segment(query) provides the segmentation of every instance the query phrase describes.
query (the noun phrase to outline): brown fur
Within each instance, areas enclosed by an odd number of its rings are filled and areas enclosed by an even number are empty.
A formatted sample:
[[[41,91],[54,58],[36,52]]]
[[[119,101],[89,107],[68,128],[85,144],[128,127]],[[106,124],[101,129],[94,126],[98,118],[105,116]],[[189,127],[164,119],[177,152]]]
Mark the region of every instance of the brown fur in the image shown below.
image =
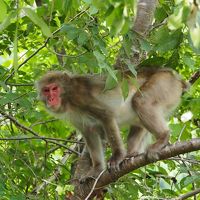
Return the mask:
[[[129,80],[129,96],[124,102],[120,85],[109,91],[104,91],[106,77],[98,75],[88,76],[70,76],[62,72],[50,72],[43,76],[38,82],[38,88],[40,99],[46,103],[42,93],[43,88],[50,83],[56,83],[62,90],[61,98],[62,102],[58,109],[50,112],[55,113],[58,117],[70,120],[82,133],[87,145],[92,161],[92,167],[86,176],[97,176],[100,171],[105,167],[102,143],[102,138],[107,138],[112,150],[112,155],[109,161],[109,167],[113,170],[118,170],[120,163],[125,156],[125,149],[120,134],[119,126],[123,126],[124,124],[128,124],[132,126],[128,139],[128,155],[135,155],[135,153],[141,152],[140,147],[145,149],[144,142],[147,138],[146,134],[147,130],[155,136],[156,141],[153,145],[149,146],[147,152],[148,158],[156,158],[157,153],[168,144],[169,136],[169,129],[165,119],[169,114],[179,103],[181,95],[187,84],[183,82],[175,72],[168,68],[154,69],[143,68],[138,71],[137,79],[139,86],[139,91]],[[123,76],[130,80],[130,73],[126,72]]]

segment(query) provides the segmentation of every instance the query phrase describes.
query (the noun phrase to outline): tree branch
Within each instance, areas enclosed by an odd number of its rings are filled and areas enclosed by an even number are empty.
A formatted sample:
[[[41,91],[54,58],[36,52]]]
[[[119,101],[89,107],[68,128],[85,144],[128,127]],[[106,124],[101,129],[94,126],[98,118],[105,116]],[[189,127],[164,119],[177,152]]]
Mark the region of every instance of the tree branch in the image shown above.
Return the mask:
[[[156,8],[157,0],[140,0],[138,3],[137,8],[137,12],[136,19],[134,23],[133,30],[141,35],[146,35],[149,30],[153,19],[155,8]]]
[[[128,173],[134,170],[147,165],[156,161],[148,160],[145,153],[141,154],[136,157],[133,157],[129,159],[123,161],[120,167],[120,171],[116,173],[112,172],[110,173],[107,171],[103,174],[97,183],[95,189],[98,189],[104,187],[104,186],[116,181],[118,179]],[[178,142],[174,144],[168,146],[161,151],[158,156],[159,158],[157,161],[162,160],[182,154],[198,150],[200,150],[200,138],[196,138],[186,142]],[[88,195],[91,190],[92,185],[87,183],[83,183],[85,184],[79,184],[79,192],[78,196],[73,197],[73,200],[78,199],[83,199]]]
[[[40,136],[25,137],[21,135],[20,135],[16,137],[0,138],[0,141],[14,141],[29,140],[38,140],[36,139],[44,140],[48,140],[48,142],[51,141],[58,141],[70,143],[83,144],[85,143],[77,141],[70,140],[59,138],[55,138]]]
[[[192,84],[200,77],[200,70],[199,70],[195,72],[192,76],[189,81],[191,85]]]
[[[149,31],[151,26],[154,14],[155,9],[157,4],[157,0],[139,0],[137,6],[137,13],[136,18],[133,24],[132,33],[133,35],[134,33],[134,40],[130,41],[132,45],[131,46],[131,51],[130,55],[127,55],[127,54],[123,47],[122,47],[114,65],[114,68],[119,70],[121,72],[127,71],[128,67],[127,66],[126,60],[128,59],[133,66],[137,66],[141,61],[143,59],[147,56],[145,52],[141,52],[140,47],[139,39],[141,38],[145,38]]]
[[[200,188],[197,189],[192,191],[180,196],[176,198],[168,199],[171,200],[183,200],[193,196],[200,193]]]

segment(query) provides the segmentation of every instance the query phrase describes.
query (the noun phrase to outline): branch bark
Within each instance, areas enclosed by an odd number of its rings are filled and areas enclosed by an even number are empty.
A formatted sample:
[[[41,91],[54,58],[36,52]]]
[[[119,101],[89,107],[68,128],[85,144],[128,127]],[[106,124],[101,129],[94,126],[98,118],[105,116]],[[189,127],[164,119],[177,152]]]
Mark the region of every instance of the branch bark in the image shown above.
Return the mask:
[[[186,142],[178,142],[174,144],[168,146],[161,151],[158,155],[159,159],[155,161],[147,159],[146,154],[143,153],[136,157],[133,157],[129,159],[123,161],[120,167],[120,171],[116,173],[112,172],[105,171],[98,181],[95,187],[94,192],[99,189],[115,181],[126,174],[134,170],[152,163],[182,154],[187,153],[194,151],[200,150],[200,138],[196,138]],[[91,191],[94,182],[91,181],[91,182],[78,185],[79,189],[79,193],[75,195],[72,199],[75,200],[85,199],[87,196]]]
[[[122,72],[127,70],[127,64],[125,60],[128,59],[133,66],[137,66],[146,55],[145,51],[141,53],[139,40],[142,36],[143,40],[147,35],[150,29],[152,22],[157,3],[157,0],[139,0],[138,4],[137,5],[137,13],[135,21],[133,23],[132,34],[134,34],[134,39],[132,42],[131,51],[130,55],[127,55],[126,51],[122,47],[114,65],[114,68],[119,70]]]
[[[147,34],[149,30],[152,23],[153,18],[155,9],[156,8],[157,0],[140,0],[138,3],[137,8],[137,12],[136,19],[134,23],[133,30],[143,36]]]

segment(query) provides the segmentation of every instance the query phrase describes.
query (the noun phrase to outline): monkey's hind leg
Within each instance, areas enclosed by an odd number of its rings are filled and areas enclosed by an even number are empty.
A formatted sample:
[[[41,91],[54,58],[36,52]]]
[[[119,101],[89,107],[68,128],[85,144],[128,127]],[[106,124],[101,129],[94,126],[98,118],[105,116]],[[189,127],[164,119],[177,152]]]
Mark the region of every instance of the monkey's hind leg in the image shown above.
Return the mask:
[[[137,126],[135,125],[130,127],[129,134],[127,138],[127,158],[134,157],[135,157],[141,153],[145,152],[146,150],[147,145],[150,143],[151,139],[148,135],[147,130],[141,126],[137,125]]]
[[[165,119],[164,116],[163,112],[161,108],[161,105],[157,104],[156,104],[152,101],[152,97],[148,98],[148,96],[145,96],[145,90],[144,93],[144,97],[142,94],[138,94],[134,96],[132,101],[133,109],[135,110],[139,117],[141,122],[148,131],[152,133],[155,137],[156,138],[156,142],[148,147],[147,152],[147,156],[149,159],[156,160],[158,159],[158,155],[161,149],[165,147],[168,144],[169,140],[169,132],[170,132]]]

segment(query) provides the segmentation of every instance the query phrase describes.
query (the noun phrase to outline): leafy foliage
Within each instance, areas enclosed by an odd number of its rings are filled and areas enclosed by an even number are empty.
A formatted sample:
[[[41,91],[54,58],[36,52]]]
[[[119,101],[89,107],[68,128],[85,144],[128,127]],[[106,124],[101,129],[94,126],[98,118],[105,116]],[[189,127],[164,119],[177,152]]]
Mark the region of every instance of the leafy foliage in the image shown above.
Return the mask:
[[[70,125],[58,120],[53,120],[44,110],[43,106],[37,100],[37,96],[34,85],[34,81],[48,70],[65,70],[75,73],[108,73],[107,89],[114,87],[119,77],[113,67],[120,48],[123,46],[128,59],[131,52],[131,41],[135,39],[129,30],[132,25],[132,19],[135,15],[136,4],[135,0],[123,0],[119,1],[109,0],[57,0],[53,1],[45,0],[28,0],[24,1],[0,0],[0,78],[0,188],[1,199],[40,199],[62,199],[66,196],[70,196],[73,189],[69,181],[73,172],[72,164],[76,158],[67,148],[74,149],[74,143],[53,140],[56,138],[74,140],[74,129]],[[154,66],[168,66],[177,70],[185,79],[189,79],[199,69],[200,63],[199,55],[200,51],[200,2],[185,1],[161,0],[155,12],[155,19],[149,37],[145,38],[141,37],[138,38],[140,49],[148,54],[147,58],[141,61],[141,65]],[[171,198],[200,187],[199,161],[200,157],[197,151],[180,157],[153,164],[135,171],[120,179],[120,181],[108,187],[107,199],[150,199]],[[171,118],[170,127],[172,131],[171,142],[179,140],[187,140],[200,136],[200,78],[192,86],[189,92],[184,94],[181,105]],[[47,186],[37,189],[50,178],[59,166],[60,176],[56,179],[47,182]],[[135,67],[126,59],[127,67],[135,74]],[[125,97],[128,90],[126,80],[122,85]],[[66,163],[62,163],[63,155],[69,155]],[[123,133],[126,138],[127,134],[125,130]],[[33,133],[38,135],[33,138]],[[39,191],[36,195],[35,190]],[[5,140],[10,138],[14,140]],[[46,138],[37,137],[42,136]]]

